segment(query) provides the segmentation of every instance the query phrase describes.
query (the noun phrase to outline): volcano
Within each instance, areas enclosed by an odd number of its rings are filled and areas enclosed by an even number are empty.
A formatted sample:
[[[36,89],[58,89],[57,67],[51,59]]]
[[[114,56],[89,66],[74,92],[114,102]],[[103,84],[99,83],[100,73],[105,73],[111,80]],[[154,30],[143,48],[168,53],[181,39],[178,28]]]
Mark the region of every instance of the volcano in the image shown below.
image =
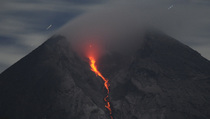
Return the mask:
[[[103,80],[93,72],[89,63],[89,59],[79,56],[73,49],[70,42],[64,36],[58,35],[53,36],[40,46],[29,54],[3,72],[0,76],[0,119],[108,119],[112,118],[117,119],[210,119],[210,62],[204,58],[197,52],[169,36],[163,33],[155,31],[146,31],[140,41],[141,41],[136,50],[126,55],[118,52],[111,52],[100,57],[95,63],[102,76],[109,80],[109,100],[112,113],[110,117],[110,111],[106,108],[104,99],[107,95]]]

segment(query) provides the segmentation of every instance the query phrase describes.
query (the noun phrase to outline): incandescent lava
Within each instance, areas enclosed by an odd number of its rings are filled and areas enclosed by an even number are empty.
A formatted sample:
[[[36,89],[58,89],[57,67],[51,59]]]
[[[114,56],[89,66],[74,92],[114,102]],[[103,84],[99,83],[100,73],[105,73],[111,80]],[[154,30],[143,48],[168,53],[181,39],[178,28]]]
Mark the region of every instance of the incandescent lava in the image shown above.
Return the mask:
[[[107,92],[106,97],[104,99],[105,103],[106,101],[105,107],[109,110],[110,118],[113,119],[112,112],[112,111],[109,100],[108,101],[109,95],[109,89],[110,83],[109,85],[109,80],[104,77],[97,68],[96,63],[95,65],[96,61],[95,58],[91,56],[88,56],[88,57],[90,61],[90,65],[91,69],[95,74],[103,79],[104,83],[104,87],[106,88]]]

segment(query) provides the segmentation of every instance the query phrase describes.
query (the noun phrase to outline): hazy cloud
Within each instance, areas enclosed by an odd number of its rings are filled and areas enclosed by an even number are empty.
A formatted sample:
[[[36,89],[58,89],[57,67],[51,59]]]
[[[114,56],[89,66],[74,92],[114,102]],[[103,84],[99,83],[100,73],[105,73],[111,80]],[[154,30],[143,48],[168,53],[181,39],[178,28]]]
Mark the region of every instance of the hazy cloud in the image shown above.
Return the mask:
[[[56,30],[68,21],[79,15],[80,15],[90,9],[92,4],[93,5],[100,3],[93,0],[89,2],[83,2],[83,0],[76,1],[60,0],[31,0],[32,1],[25,0],[4,0],[0,2],[1,11],[0,9],[0,68],[0,72],[6,68],[11,65],[24,56],[34,49],[42,43],[53,34],[55,30]],[[49,25],[53,25],[50,29],[46,29]]]
[[[145,26],[149,26],[163,31],[175,38],[197,50],[204,56],[210,59],[210,55],[208,55],[209,50],[207,48],[210,44],[209,38],[210,38],[209,32],[210,28],[210,6],[208,5],[209,1],[203,0],[160,0],[156,1],[152,0],[133,0],[131,1],[124,0],[120,1],[111,1],[107,3],[94,8],[93,10],[71,21],[59,31],[70,38],[68,39],[76,39],[77,43],[78,40],[91,37],[96,35],[102,36],[102,38],[112,39],[114,38],[106,38],[109,37],[114,37],[113,35],[123,36],[129,33],[136,32],[142,28],[145,28]],[[204,46],[206,50],[204,54],[204,52]],[[173,5],[169,10],[168,8]],[[68,31],[68,33],[64,32]]]
[[[210,34],[209,36],[210,28],[210,0],[128,0],[118,0],[114,1],[108,0],[55,0],[30,0],[32,1],[24,0],[2,0],[0,3],[1,8],[0,13],[0,72],[12,64],[38,46],[54,33],[58,29],[68,21],[70,21],[68,25],[66,25],[61,29],[69,28],[68,34],[78,35],[80,34],[99,33],[103,33],[105,39],[106,37],[106,33],[113,33],[113,35],[121,34],[127,32],[132,32],[139,29],[139,26],[149,25],[160,29],[177,39],[197,50],[204,56],[210,60]],[[50,25],[52,25],[50,29],[45,29]],[[172,4],[173,8],[168,9]]]

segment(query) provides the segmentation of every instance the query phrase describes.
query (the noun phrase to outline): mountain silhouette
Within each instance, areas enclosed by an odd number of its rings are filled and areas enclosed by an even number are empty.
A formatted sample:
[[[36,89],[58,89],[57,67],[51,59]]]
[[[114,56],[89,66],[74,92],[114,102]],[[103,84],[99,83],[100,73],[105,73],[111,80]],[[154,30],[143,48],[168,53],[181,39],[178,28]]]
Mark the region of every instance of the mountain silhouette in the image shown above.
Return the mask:
[[[102,56],[96,63],[101,73],[109,80],[110,86],[109,100],[111,105],[113,119],[210,119],[210,62],[204,58],[196,51],[163,33],[155,31],[147,31],[141,39],[138,49],[128,54],[124,54],[117,52],[111,52]],[[71,43],[63,36],[55,35],[29,54],[3,72],[0,76],[0,119],[90,119],[110,119],[109,111],[104,107],[105,103],[103,99],[106,95],[103,82],[100,77],[95,75],[91,70],[88,59],[82,58],[71,48]]]

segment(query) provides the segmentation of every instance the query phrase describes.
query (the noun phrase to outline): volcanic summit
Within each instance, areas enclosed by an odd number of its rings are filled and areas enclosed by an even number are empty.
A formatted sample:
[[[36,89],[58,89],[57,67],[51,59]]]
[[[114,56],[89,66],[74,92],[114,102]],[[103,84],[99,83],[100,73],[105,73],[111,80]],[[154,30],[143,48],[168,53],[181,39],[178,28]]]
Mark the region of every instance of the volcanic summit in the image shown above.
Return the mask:
[[[210,62],[204,58],[197,52],[171,37],[163,33],[155,31],[148,31],[138,40],[142,42],[136,44],[138,48],[128,54],[124,54],[119,52],[111,51],[97,59],[94,63],[98,69],[94,72],[90,64],[90,58],[81,57],[72,47],[71,42],[63,36],[59,35],[53,36],[40,46],[29,54],[3,72],[0,76],[0,119],[91,119],[182,119],[210,119]],[[106,79],[109,82],[108,89],[104,87]],[[108,101],[110,105],[110,110],[104,105],[108,105]],[[100,75],[95,73],[100,71]]]

